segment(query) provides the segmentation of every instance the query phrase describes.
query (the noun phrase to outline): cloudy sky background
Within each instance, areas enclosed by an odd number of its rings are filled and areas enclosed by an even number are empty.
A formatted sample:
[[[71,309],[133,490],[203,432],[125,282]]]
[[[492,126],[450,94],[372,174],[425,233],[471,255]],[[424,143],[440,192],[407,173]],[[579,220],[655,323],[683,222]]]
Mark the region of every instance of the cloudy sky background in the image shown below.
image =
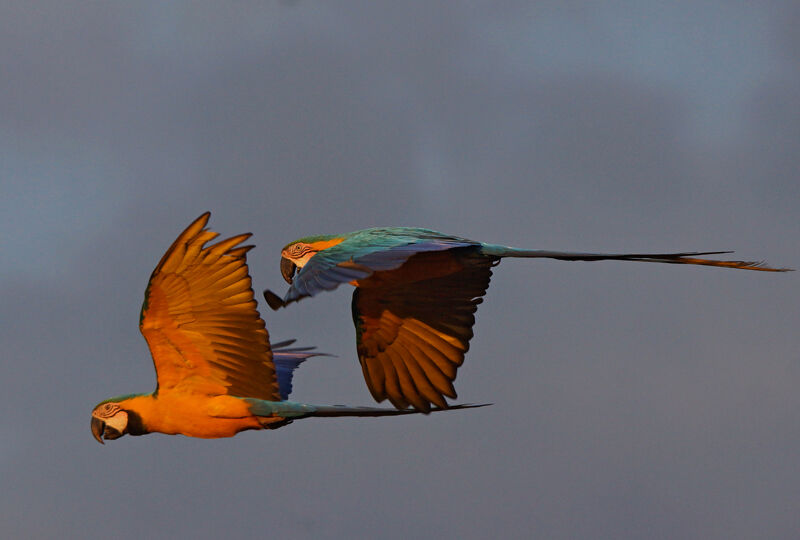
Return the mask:
[[[176,235],[204,210],[212,210],[211,227],[227,236],[250,230],[257,246],[249,258],[255,288],[285,289],[278,270],[279,247],[300,236],[383,225],[424,226],[467,237],[529,248],[595,251],[737,250],[737,256],[800,268],[800,10],[795,2],[325,2],[305,1],[129,3],[3,2],[0,6],[0,329],[3,351],[0,366],[0,537],[270,536],[280,538],[795,538],[800,526],[800,283],[797,276],[666,265],[507,260],[497,268],[457,384],[461,402],[494,402],[484,409],[391,419],[309,419],[275,432],[251,432],[216,442],[155,434],[98,445],[89,434],[89,410],[104,397],[154,389],[152,364],[137,325],[142,294],[151,270]],[[293,337],[339,356],[308,361],[296,375],[293,399],[314,403],[372,404],[357,363],[347,286],[277,313],[262,311],[274,340]]]

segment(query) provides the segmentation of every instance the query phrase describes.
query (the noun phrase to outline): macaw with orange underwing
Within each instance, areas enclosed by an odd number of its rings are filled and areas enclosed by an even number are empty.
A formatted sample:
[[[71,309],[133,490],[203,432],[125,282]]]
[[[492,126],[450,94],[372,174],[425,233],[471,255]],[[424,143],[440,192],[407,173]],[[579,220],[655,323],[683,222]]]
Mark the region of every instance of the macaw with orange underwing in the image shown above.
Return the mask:
[[[91,412],[91,432],[98,442],[116,439],[126,434],[139,435],[156,432],[206,438],[231,437],[244,430],[278,428],[298,419],[310,417],[354,416],[373,417],[418,412],[364,407],[322,406],[287,401],[292,388],[293,369],[313,354],[310,348],[286,348],[292,341],[270,345],[267,330],[257,311],[245,255],[253,246],[241,245],[251,234],[243,234],[205,246],[219,234],[205,228],[210,215],[208,211],[194,221],[172,244],[153,271],[147,287],[140,317],[140,329],[149,346],[157,376],[157,388],[153,393],[124,395],[101,402]],[[482,405],[459,405],[450,409],[478,407]]]
[[[367,228],[353,233],[304,237],[288,244],[281,251],[280,271],[291,287],[282,299],[268,289],[263,293],[273,310],[348,282],[356,287],[352,300],[352,315],[356,329],[357,351],[367,385],[376,401],[387,399],[397,408],[403,410],[411,406],[423,412],[431,410],[431,404],[441,408],[448,406],[445,397],[456,398],[453,383],[473,335],[474,314],[488,287],[493,268],[504,257],[546,258],[570,261],[614,260],[715,266],[740,269],[779,272],[789,270],[772,268],[758,262],[709,260],[697,256],[731,253],[723,251],[707,252],[602,254],[518,249],[502,245],[488,244],[420,228]]]

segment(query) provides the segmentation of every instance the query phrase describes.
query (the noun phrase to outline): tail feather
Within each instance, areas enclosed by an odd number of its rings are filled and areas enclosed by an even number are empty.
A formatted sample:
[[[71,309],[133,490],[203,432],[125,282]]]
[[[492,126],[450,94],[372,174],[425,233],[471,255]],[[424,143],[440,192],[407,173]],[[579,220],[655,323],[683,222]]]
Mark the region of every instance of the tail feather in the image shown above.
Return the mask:
[[[314,405],[289,401],[270,401],[253,398],[242,398],[248,405],[251,413],[260,417],[280,417],[288,420],[292,420],[314,416],[323,417],[341,417],[345,416],[364,417],[392,416],[412,414],[428,414],[414,409],[393,409],[366,407],[355,407],[340,405],[327,406],[323,405]],[[432,408],[431,412],[484,407],[491,404],[460,404],[442,408]]]
[[[583,261],[616,260],[658,263],[701,265],[760,271],[781,272],[794,271],[790,268],[772,268],[763,261],[733,261],[696,258],[702,255],[715,255],[733,253],[732,251],[688,252],[674,253],[640,253],[610,254],[554,251],[540,250],[525,250],[494,244],[485,244],[482,248],[482,252],[486,255],[498,257],[546,258],[569,261]]]
[[[392,416],[414,414],[428,414],[423,411],[412,409],[392,409],[368,407],[353,407],[340,405],[326,406],[321,406],[313,405],[315,411],[307,415],[309,416],[324,417],[342,417],[346,416],[357,417],[369,417]],[[430,412],[434,412],[483,407],[492,404],[460,404],[442,408],[436,407],[431,409]]]

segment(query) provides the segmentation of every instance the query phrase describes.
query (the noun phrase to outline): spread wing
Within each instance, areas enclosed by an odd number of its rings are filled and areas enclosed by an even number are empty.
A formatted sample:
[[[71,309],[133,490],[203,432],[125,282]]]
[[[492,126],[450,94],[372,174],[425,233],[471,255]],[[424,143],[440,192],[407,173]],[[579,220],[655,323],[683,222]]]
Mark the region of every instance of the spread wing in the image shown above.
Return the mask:
[[[476,242],[426,229],[425,228],[368,228],[352,234],[342,242],[314,255],[298,273],[283,300],[286,304],[326,290],[333,290],[341,284],[368,278],[375,272],[395,269],[401,266],[413,255],[420,253],[449,250],[454,248],[480,245]]]
[[[279,402],[280,396],[266,328],[257,311],[245,255],[254,246],[238,246],[251,235],[243,234],[204,247],[219,234],[205,228],[210,214],[207,212],[194,221],[175,241],[162,258],[152,274],[146,290],[140,318],[140,329],[149,345],[157,375],[158,392],[175,390],[208,394],[227,394]]]
[[[405,272],[404,278],[393,284],[391,273],[376,275],[377,285],[356,287],[352,302],[353,319],[356,327],[357,349],[365,380],[374,398],[379,402],[388,398],[395,407],[403,409],[410,405],[427,413],[433,404],[439,407],[447,407],[445,397],[456,398],[453,383],[473,335],[474,315],[489,285],[491,269],[500,259],[469,254],[470,248],[450,252],[462,268],[441,276],[409,281],[409,268],[400,269],[393,272]],[[443,254],[418,254],[407,263],[412,269],[418,262],[420,268],[441,266]]]

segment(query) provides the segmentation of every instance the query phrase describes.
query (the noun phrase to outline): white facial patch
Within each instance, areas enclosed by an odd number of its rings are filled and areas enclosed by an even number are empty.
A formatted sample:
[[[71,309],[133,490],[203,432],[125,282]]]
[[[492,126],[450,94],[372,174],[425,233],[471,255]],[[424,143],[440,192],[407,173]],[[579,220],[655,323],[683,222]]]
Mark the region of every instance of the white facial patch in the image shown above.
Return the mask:
[[[316,254],[316,251],[310,251],[306,253],[299,259],[294,259],[293,261],[298,268],[303,268],[307,263],[310,259],[312,257]]]
[[[297,243],[282,251],[282,257],[289,259],[299,268],[303,268],[310,258],[314,256],[317,252],[317,250],[313,249],[309,244]]]
[[[104,419],[106,425],[112,428],[117,431],[121,434],[124,433],[127,426],[128,420],[128,416],[126,412],[122,410],[120,410],[111,417]]]

